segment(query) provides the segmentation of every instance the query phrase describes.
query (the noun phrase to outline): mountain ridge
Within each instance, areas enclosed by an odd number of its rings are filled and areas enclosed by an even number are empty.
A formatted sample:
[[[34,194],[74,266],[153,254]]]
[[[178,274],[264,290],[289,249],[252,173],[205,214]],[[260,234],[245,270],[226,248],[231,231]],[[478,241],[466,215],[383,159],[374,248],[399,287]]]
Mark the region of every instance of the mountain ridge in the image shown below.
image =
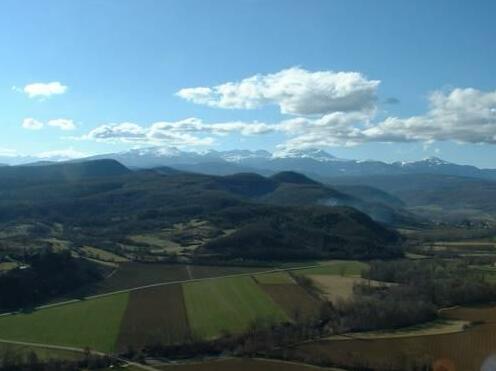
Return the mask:
[[[226,175],[244,172],[256,172],[265,176],[284,171],[295,171],[313,177],[365,176],[374,175],[421,174],[419,173],[465,176],[496,180],[496,169],[484,169],[471,165],[462,165],[443,160],[438,157],[430,157],[417,161],[398,161],[390,163],[374,160],[358,160],[338,158],[321,149],[289,150],[272,153],[265,150],[233,150],[221,151],[211,150],[200,152],[186,151],[173,147],[165,147],[158,146],[92,156],[70,161],[75,162],[102,159],[112,159],[118,161],[128,168],[141,169],[169,166],[181,170],[213,175]],[[10,164],[19,165],[18,161],[11,160]],[[5,159],[0,157],[0,162],[10,163]],[[46,157],[43,161],[52,161]]]

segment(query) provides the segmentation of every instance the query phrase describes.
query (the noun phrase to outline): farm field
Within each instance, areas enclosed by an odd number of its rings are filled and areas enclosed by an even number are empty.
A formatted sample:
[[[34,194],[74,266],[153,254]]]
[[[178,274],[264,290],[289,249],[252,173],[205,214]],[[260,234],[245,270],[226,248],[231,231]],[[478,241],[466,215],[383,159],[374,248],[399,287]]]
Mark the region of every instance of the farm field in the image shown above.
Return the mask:
[[[322,341],[300,346],[295,353],[296,358],[307,357],[317,359],[321,359],[343,365],[352,366],[367,365],[374,368],[383,370],[398,369],[407,369],[415,364],[434,364],[442,360],[448,360],[454,366],[453,370],[480,370],[483,364],[494,352],[496,345],[496,325],[484,325],[461,332],[449,334],[380,339],[361,340],[344,340]]]
[[[288,317],[255,282],[251,277],[247,276],[218,279],[187,283],[183,285],[185,300],[189,322],[193,336],[204,338],[213,338],[225,332],[237,333],[247,329],[252,322],[261,319],[271,321],[287,321]]]
[[[361,366],[365,365],[382,370],[398,369],[407,369],[413,365],[427,364],[438,365],[443,362],[452,366],[448,370],[489,370],[493,368],[483,368],[484,363],[494,358],[494,352],[496,348],[496,322],[473,326],[463,331],[440,334],[431,334],[423,336],[393,336],[386,338],[355,339],[318,341],[302,345],[296,348],[293,356],[297,359],[319,359],[329,362],[350,366]],[[494,319],[495,309],[467,308],[461,308],[445,311],[444,315],[452,315],[462,320],[473,319]]]
[[[181,245],[175,242],[168,239],[168,235],[166,235],[159,233],[151,233],[147,234],[128,236],[129,240],[135,243],[148,245],[153,251],[159,251],[172,253],[175,252],[180,252],[184,249]]]
[[[277,283],[275,284],[260,284],[260,286],[272,299],[278,306],[280,306],[289,317],[295,320],[303,318],[308,319],[316,317],[319,313],[322,303],[317,299],[308,294],[301,286],[294,283],[286,284]]]
[[[307,276],[309,278],[313,281],[326,299],[332,302],[335,302],[340,299],[347,300],[353,296],[353,289],[355,284],[366,284],[375,287],[388,286],[393,284],[364,279],[360,277],[340,276],[320,274],[312,274]]]
[[[295,282],[293,278],[286,272],[276,272],[274,273],[255,274],[254,277],[258,284],[295,284]]]
[[[257,272],[269,270],[271,268],[265,267],[250,267],[228,266],[185,265],[175,264],[144,263],[127,262],[120,264],[116,272],[106,279],[98,284],[94,290],[95,294],[131,289],[137,287],[160,283],[198,279],[237,274]]]
[[[99,284],[96,289],[96,293],[102,293],[130,289],[141,286],[164,282],[169,282],[189,279],[186,266],[182,265],[148,264],[131,262],[133,263],[125,263],[121,264],[115,274],[114,274]]]
[[[252,359],[227,359],[223,360],[215,360],[196,363],[181,364],[177,365],[163,366],[158,369],[168,371],[251,371],[316,371],[320,370],[335,371],[340,371],[336,369],[326,368],[322,368],[303,364],[279,361]]]
[[[249,273],[253,273],[265,271],[272,269],[271,267],[267,267],[263,266],[259,267],[241,266],[218,266],[196,265],[190,265],[189,270],[191,273],[192,278],[197,279],[231,275]]]
[[[427,323],[394,330],[373,331],[361,332],[355,332],[342,335],[335,335],[328,338],[330,340],[341,340],[360,339],[364,340],[390,338],[412,337],[419,336],[424,336],[454,333],[464,331],[470,323],[469,321],[461,320],[452,320],[440,319]]]
[[[120,294],[107,297],[79,302],[36,311],[28,314],[17,314],[0,318],[0,335],[2,339],[81,348],[88,347],[105,352],[113,352],[120,326],[128,300],[128,294]]]
[[[330,275],[353,276],[360,276],[363,270],[367,269],[368,265],[366,263],[358,261],[330,261],[324,263],[320,266],[306,269],[296,270],[293,272],[297,274],[310,275]]]
[[[467,321],[483,321],[487,323],[496,323],[496,306],[480,306],[478,307],[460,307],[452,308],[445,310],[441,311],[441,315],[443,318],[454,319],[461,319]]]
[[[182,288],[180,284],[145,289],[132,292],[129,295],[128,305],[121,324],[117,345],[117,351],[127,351],[129,347],[136,349],[141,349],[144,345],[159,344],[171,344],[180,343],[188,339],[190,335]]]

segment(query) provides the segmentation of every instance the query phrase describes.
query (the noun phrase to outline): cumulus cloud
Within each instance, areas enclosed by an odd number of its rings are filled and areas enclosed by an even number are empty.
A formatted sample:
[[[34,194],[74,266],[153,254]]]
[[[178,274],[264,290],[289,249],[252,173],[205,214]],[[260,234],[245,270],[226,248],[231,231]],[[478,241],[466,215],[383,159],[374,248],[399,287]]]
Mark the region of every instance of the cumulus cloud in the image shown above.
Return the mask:
[[[296,124],[289,121],[286,132],[294,135],[281,147],[295,148],[341,146],[350,146],[368,142],[418,142],[453,141],[463,143],[496,144],[496,91],[490,92],[484,92],[474,89],[457,89],[447,92],[436,91],[429,96],[429,110],[423,115],[402,118],[396,117],[388,117],[382,121],[372,122],[368,116],[357,113],[338,113],[327,115],[315,120],[301,120]]]
[[[148,144],[165,144],[179,146],[205,146],[212,145],[215,141],[212,136],[223,136],[235,133],[247,136],[254,135],[261,135],[281,130],[278,124],[273,125],[259,122],[245,122],[239,121],[215,123],[207,123],[200,119],[195,117],[177,121],[163,121],[154,123],[148,126],[144,126],[134,123],[127,122],[101,125],[81,137],[80,139],[93,140],[107,142],[118,142]]]
[[[54,127],[56,127],[62,130],[68,131],[76,129],[76,126],[73,120],[67,119],[55,119],[47,121],[47,125]]]
[[[32,130],[39,130],[43,128],[44,126],[45,125],[41,122],[33,118],[25,118],[22,123],[22,127],[25,129]]]
[[[45,83],[34,83],[28,84],[21,89],[14,87],[14,90],[19,91],[19,90],[26,94],[30,98],[36,98],[40,97],[42,98],[46,98],[50,97],[54,95],[59,95],[63,94],[67,91],[68,87],[57,81],[53,82]]]
[[[156,123],[146,127],[133,123],[126,122],[124,123],[104,124],[92,130],[81,138],[83,139],[94,140],[102,142],[107,142],[116,143],[116,142],[149,144],[163,143],[180,146],[195,145],[209,145],[213,143],[212,138],[198,137],[190,133],[199,131],[194,128],[195,124],[192,122],[185,125],[183,130],[178,130],[177,123]]]
[[[249,77],[237,82],[229,82],[212,87],[205,87],[185,88],[176,93],[180,97],[192,102],[213,107],[232,109],[254,109],[270,104],[274,104],[279,106],[281,113],[296,115],[321,115],[338,112],[370,111],[374,109],[376,100],[376,90],[381,81],[375,80],[369,80],[360,73],[356,72],[343,72],[323,71],[311,72],[301,68],[293,67],[273,74],[257,75]]]
[[[163,144],[179,146],[208,146],[213,144],[218,138],[233,134],[247,136],[277,133],[285,135],[287,140],[279,147],[283,149],[341,146],[352,146],[370,142],[411,142],[432,143],[438,141],[454,141],[464,143],[475,143],[496,144],[496,91],[486,92],[471,88],[463,89],[458,88],[450,91],[436,91],[429,96],[429,105],[427,111],[421,115],[406,117],[390,117],[380,120],[374,119],[374,112],[366,109],[346,111],[340,110],[316,116],[302,115],[274,123],[234,121],[209,123],[197,118],[189,118],[177,121],[160,121],[147,126],[127,122],[101,125],[80,138],[100,141],[142,144]],[[37,126],[36,122],[27,126]],[[308,113],[312,110],[302,110]]]
[[[455,89],[447,93],[438,91],[433,93],[429,99],[431,109],[424,115],[404,118],[390,117],[373,127],[364,130],[363,134],[368,140],[401,142],[416,141],[445,141],[449,140],[466,143],[479,143],[496,144],[496,91],[490,92],[484,92],[470,88],[465,89]]]

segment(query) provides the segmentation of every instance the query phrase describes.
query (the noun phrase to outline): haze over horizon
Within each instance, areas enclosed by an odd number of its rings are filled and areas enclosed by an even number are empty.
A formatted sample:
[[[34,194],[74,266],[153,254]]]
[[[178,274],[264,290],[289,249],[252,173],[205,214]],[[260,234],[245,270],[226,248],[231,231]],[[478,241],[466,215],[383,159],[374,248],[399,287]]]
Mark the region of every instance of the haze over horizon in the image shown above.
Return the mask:
[[[471,3],[445,0],[408,2],[327,1],[315,0],[304,2],[246,0],[240,1],[136,1],[106,2],[91,0],[76,3],[57,0],[20,2],[8,0],[0,4],[0,64],[3,73],[0,77],[1,123],[0,157],[20,155],[82,157],[88,155],[118,152],[139,147],[170,146],[189,151],[243,149],[277,151],[288,149],[321,148],[340,158],[391,162],[419,160],[433,155],[457,163],[496,169],[496,77],[492,71],[496,57],[496,48],[492,47],[496,29],[493,19],[496,3],[488,0]]]

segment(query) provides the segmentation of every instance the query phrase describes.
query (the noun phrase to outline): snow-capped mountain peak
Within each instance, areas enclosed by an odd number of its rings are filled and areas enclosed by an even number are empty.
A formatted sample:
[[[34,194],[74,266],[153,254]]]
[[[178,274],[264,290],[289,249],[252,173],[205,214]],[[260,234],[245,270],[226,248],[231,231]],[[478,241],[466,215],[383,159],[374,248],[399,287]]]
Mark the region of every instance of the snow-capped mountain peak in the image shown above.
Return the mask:
[[[433,167],[444,165],[448,165],[452,163],[449,162],[441,159],[439,157],[431,156],[419,161],[405,161],[394,163],[402,167],[418,167],[422,166]]]
[[[339,161],[347,161],[336,157],[321,149],[312,148],[310,149],[287,149],[277,152],[273,154],[273,158],[301,158],[312,159],[320,162]]]
[[[139,156],[145,156],[166,157],[176,157],[180,156],[184,153],[175,147],[161,146],[155,147],[137,148],[122,152],[119,154],[133,154]]]
[[[255,159],[270,159],[272,155],[270,152],[263,150],[257,150],[253,151],[249,150],[230,150],[228,151],[218,152],[220,157],[224,160],[228,162],[233,162],[238,163],[244,160]]]

